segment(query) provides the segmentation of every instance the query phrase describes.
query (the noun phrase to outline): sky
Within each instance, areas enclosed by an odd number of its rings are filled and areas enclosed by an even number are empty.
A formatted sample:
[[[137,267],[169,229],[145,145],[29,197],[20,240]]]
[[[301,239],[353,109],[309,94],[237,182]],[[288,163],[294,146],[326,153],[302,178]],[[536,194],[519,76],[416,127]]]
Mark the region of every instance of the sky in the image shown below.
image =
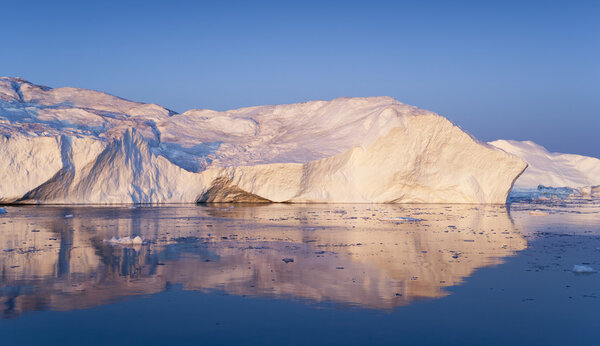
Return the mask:
[[[180,113],[194,107],[222,110],[248,106],[326,100],[344,96],[391,96],[402,102],[439,113],[483,141],[499,139],[532,140],[552,150],[600,157],[600,1],[272,1],[225,1],[139,1],[44,1],[11,1],[2,3],[3,32],[0,42],[0,75],[24,78],[34,83],[55,87],[69,86],[98,90],[136,101],[156,103]]]

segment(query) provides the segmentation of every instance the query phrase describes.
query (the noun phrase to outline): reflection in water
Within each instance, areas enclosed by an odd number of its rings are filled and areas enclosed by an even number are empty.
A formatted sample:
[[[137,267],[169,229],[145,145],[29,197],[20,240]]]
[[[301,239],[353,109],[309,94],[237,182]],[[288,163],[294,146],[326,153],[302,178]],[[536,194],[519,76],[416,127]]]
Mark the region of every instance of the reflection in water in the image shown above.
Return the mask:
[[[505,206],[315,205],[278,205],[254,206],[227,205],[129,208],[79,207],[8,207],[8,213],[0,218],[0,303],[5,317],[16,316],[25,311],[80,309],[104,304],[127,296],[160,292],[174,285],[182,285],[185,290],[222,290],[230,294],[299,299],[389,310],[421,298],[439,298],[448,294],[443,288],[458,284],[478,268],[500,263],[502,258],[527,247],[524,238],[515,231]],[[139,236],[145,241],[140,245],[113,245],[106,239]]]
[[[600,221],[600,198],[587,198],[574,197],[565,199],[554,199],[521,201],[511,204],[511,217],[520,233],[529,236],[534,236],[538,233],[563,233],[568,230],[569,234],[579,234],[584,235],[597,234]]]

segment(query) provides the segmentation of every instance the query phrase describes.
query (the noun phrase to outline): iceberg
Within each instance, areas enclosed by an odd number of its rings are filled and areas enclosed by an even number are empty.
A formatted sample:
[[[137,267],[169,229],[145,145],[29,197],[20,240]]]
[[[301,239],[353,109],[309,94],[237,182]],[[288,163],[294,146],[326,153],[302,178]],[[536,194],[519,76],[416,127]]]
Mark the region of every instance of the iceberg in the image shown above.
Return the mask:
[[[600,159],[581,155],[558,153],[552,153],[542,146],[530,141],[499,140],[488,143],[494,146],[519,157],[529,165],[522,175],[516,181],[514,185],[516,194],[529,192],[535,195],[566,197],[571,194],[577,194],[587,196],[600,196]]]
[[[157,105],[134,102],[97,91],[72,88],[52,88],[36,85],[17,78],[2,77],[0,81],[0,161],[7,164],[0,166],[0,203],[76,203],[80,204],[236,202],[347,203],[505,203],[514,181],[527,166],[516,156],[479,141],[440,115],[405,104],[389,97],[343,98],[294,104],[250,107],[221,112],[203,109],[194,109],[180,114]]]

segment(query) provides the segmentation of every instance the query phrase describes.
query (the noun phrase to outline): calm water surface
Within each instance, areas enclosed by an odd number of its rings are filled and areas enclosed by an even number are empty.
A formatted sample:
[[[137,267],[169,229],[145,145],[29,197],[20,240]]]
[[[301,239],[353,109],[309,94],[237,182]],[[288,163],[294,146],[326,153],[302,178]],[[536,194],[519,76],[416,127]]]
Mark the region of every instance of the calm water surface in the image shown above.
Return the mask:
[[[600,344],[600,273],[573,274],[573,265],[586,265],[600,270],[600,202],[576,200],[513,203],[510,207],[470,205],[233,205],[130,207],[9,206],[0,218],[0,342],[4,345],[51,344],[162,344],[410,344]],[[141,244],[113,241],[140,236]]]

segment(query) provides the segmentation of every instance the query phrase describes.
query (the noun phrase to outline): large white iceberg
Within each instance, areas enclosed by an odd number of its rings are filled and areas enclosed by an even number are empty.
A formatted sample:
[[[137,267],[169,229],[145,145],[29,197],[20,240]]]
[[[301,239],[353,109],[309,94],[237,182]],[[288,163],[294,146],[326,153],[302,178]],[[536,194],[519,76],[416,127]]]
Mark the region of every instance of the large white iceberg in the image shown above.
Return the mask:
[[[504,203],[514,181],[527,165],[519,158],[477,140],[438,114],[403,104],[390,97],[349,98],[284,105],[251,107],[228,111],[192,110],[179,114],[154,104],[137,103],[96,91],[71,88],[51,88],[35,85],[18,78],[0,78],[0,203],[182,203],[205,202],[357,202]]]
[[[542,146],[530,141],[498,140],[489,143],[507,152],[516,155],[528,163],[528,167],[516,181],[514,185],[515,189],[534,189],[541,185],[547,187],[551,187],[555,188],[564,187],[573,189],[580,193],[587,195],[600,195],[600,159],[586,156],[572,154],[554,153],[550,152]]]

